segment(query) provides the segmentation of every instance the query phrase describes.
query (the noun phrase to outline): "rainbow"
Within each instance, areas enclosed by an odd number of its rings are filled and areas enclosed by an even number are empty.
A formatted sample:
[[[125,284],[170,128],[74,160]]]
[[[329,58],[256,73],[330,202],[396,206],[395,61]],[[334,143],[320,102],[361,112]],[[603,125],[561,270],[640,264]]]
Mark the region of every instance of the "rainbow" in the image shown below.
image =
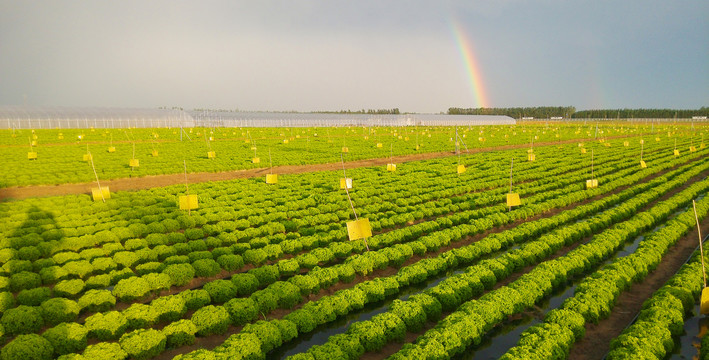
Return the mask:
[[[461,55],[465,64],[466,70],[468,74],[472,93],[478,107],[491,107],[485,91],[482,79],[480,67],[474,53],[472,43],[461,26],[457,21],[453,20],[451,23],[451,28],[453,33]]]

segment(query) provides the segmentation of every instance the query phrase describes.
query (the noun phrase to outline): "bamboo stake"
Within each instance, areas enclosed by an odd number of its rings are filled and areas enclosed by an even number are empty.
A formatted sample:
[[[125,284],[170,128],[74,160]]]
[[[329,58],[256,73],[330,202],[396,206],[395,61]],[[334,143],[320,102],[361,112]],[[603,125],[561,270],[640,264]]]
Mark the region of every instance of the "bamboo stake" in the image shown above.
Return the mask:
[[[702,268],[703,279],[704,283],[704,287],[707,287],[706,274],[704,260],[703,250],[703,246],[701,234],[701,230],[700,225],[698,219],[696,207],[696,202],[692,199],[697,229],[698,234],[700,249],[700,253]]]
[[[91,153],[89,152],[87,147],[87,152],[88,152],[91,165],[96,178],[97,183],[99,191],[101,194],[102,201],[105,203],[106,201],[102,191],[102,188],[100,184],[96,169],[95,168]]]

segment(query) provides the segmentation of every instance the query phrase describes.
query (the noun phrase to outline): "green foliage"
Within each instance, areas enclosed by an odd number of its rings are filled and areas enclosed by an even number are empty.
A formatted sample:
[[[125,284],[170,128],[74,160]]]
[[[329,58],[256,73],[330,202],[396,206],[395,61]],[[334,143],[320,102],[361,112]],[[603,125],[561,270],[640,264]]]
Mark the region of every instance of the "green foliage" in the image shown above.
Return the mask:
[[[79,298],[78,303],[80,307],[83,311],[94,312],[99,312],[106,311],[112,308],[116,303],[116,297],[108,290],[88,290],[83,296]]]
[[[84,289],[85,285],[84,281],[80,279],[75,279],[71,280],[65,280],[61,281],[55,285],[54,290],[56,296],[60,296],[73,299],[77,298],[81,293]]]
[[[192,263],[192,266],[195,270],[196,276],[203,277],[209,277],[217,275],[221,270],[221,268],[217,262],[212,259],[200,259]]]
[[[224,307],[210,305],[201,308],[194,313],[191,318],[192,321],[198,329],[197,334],[201,336],[207,336],[213,334],[222,334],[226,332],[231,322],[230,315]]]
[[[261,320],[254,323],[245,325],[241,333],[251,333],[257,336],[261,341],[261,349],[263,353],[267,353],[273,349],[278,347],[282,344],[283,340],[280,330],[274,323],[273,321],[267,321]]]
[[[167,274],[170,278],[173,285],[178,286],[183,286],[187,284],[194,278],[196,273],[194,268],[189,264],[173,264],[168,266],[163,270],[163,274]]]
[[[96,344],[87,346],[83,354],[83,358],[86,360],[99,360],[106,359],[123,360],[128,357],[128,353],[125,352],[118,343],[112,342],[101,342]]]
[[[244,266],[244,262],[243,258],[239,255],[229,254],[225,254],[217,257],[217,263],[225,270],[230,271],[234,271],[238,270]]]
[[[40,275],[32,272],[26,271],[21,271],[10,276],[10,290],[13,292],[18,292],[25,289],[30,289],[35,288],[41,286],[42,283]]]
[[[40,308],[23,305],[19,306],[5,311],[0,319],[0,323],[4,328],[6,334],[11,335],[34,333],[38,333],[44,324],[44,320],[39,309]]]
[[[195,335],[197,331],[197,328],[191,320],[184,319],[169,324],[162,329],[163,334],[166,336],[168,348],[177,348],[182,346],[195,344]]]
[[[242,273],[236,274],[230,280],[237,286],[238,294],[242,296],[251,294],[257,290],[260,286],[259,280],[256,277],[256,276],[250,273]]]
[[[353,323],[349,328],[346,333],[358,338],[360,343],[363,345],[366,351],[371,352],[381,349],[386,343],[387,336],[385,333],[385,328],[379,324],[368,320]]]
[[[143,360],[151,358],[160,354],[165,348],[167,340],[166,336],[160,331],[152,329],[140,329],[123,335],[119,341],[121,348],[129,354],[133,358],[139,360]]]
[[[208,292],[213,302],[218,304],[224,303],[237,296],[238,291],[236,285],[234,285],[232,281],[226,280],[215,280],[204,285],[204,289]]]
[[[0,353],[0,360],[47,360],[52,359],[53,351],[51,343],[41,336],[34,334],[27,335],[20,335],[3,347]]]
[[[112,293],[121,301],[128,302],[142,298],[148,295],[151,291],[150,284],[144,278],[138,277],[133,277],[120,280],[115,286]]]
[[[208,292],[203,289],[197,289],[193,290],[188,290],[184,291],[178,295],[185,301],[185,305],[188,310],[195,310],[200,308],[203,306],[211,303],[211,299]]]
[[[146,328],[150,327],[156,323],[158,319],[158,314],[152,306],[138,303],[134,303],[129,307],[121,312],[126,318],[128,322],[128,328],[132,330],[135,329]]]
[[[24,290],[20,291],[17,296],[17,302],[22,305],[35,306],[39,306],[43,302],[51,298],[52,296],[52,290],[46,287],[39,287],[34,289]]]
[[[172,284],[172,281],[169,275],[160,273],[150,273],[140,277],[145,280],[149,285],[150,291],[154,292],[158,292],[162,290],[169,290]]]
[[[43,318],[48,325],[55,325],[64,322],[71,322],[76,320],[80,312],[81,308],[79,304],[73,300],[62,298],[53,298],[43,302],[40,307],[41,313]]]
[[[250,298],[234,298],[225,303],[224,307],[230,315],[232,323],[236,326],[245,324],[257,318],[259,313],[258,307],[255,301]]]
[[[296,324],[298,332],[301,334],[309,333],[309,332],[313,331],[318,324],[310,311],[305,309],[299,309],[294,311],[283,317],[283,319],[288,320]]]
[[[11,308],[15,307],[16,302],[14,296],[9,292],[0,292],[0,313],[4,313],[7,310]]]
[[[128,321],[124,315],[116,311],[111,311],[106,313],[97,313],[86,318],[85,325],[89,332],[89,336],[103,341],[110,340],[117,340],[128,328]]]
[[[158,316],[159,321],[171,322],[180,319],[188,310],[187,303],[184,297],[180,295],[170,295],[168,296],[163,296],[156,299],[151,302],[151,306]]]
[[[50,342],[56,355],[62,355],[72,353],[78,353],[84,350],[87,345],[87,338],[88,330],[82,325],[75,323],[62,323],[45,331],[42,336]]]

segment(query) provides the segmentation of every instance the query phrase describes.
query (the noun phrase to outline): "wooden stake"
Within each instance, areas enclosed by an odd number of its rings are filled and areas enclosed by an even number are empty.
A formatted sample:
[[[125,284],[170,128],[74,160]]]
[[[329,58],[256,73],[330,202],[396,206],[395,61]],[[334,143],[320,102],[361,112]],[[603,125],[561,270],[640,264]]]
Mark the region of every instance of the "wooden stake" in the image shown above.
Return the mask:
[[[189,195],[189,191],[187,175],[186,166],[186,160],[183,159],[184,171],[185,180],[186,190],[186,195]],[[188,207],[188,216],[192,215],[191,214],[191,211],[189,205]]]
[[[350,204],[354,215],[355,217],[355,221],[358,221],[358,217],[357,215],[352,201],[346,184],[345,185],[346,194],[347,196]],[[343,170],[343,174],[346,180],[346,175],[344,163],[344,157],[342,153],[341,154],[341,162]],[[367,251],[370,251],[367,241],[366,236],[363,240],[365,244]]]
[[[88,152],[88,144],[87,146],[87,150],[93,171],[95,175],[99,191],[101,194],[102,199],[104,203],[106,202],[105,198],[103,194],[102,190],[97,173],[96,169],[95,168],[93,160],[90,152]]]
[[[694,211],[698,234],[700,250],[700,255],[702,267],[702,272],[703,276],[704,286],[705,288],[707,286],[706,275],[704,260],[703,251],[703,246],[701,234],[701,230],[700,225],[698,219],[696,207],[696,202],[692,199]]]

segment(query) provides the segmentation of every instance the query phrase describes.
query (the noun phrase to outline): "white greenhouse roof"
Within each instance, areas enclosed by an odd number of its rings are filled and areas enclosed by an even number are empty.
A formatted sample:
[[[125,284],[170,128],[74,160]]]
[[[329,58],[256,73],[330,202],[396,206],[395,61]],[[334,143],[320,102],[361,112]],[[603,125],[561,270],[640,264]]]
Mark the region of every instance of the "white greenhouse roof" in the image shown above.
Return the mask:
[[[252,112],[204,111],[187,111],[168,109],[95,108],[47,107],[13,106],[0,106],[0,127],[13,128],[90,128],[165,127],[310,127],[337,126],[464,126],[487,125],[510,125],[517,122],[509,116],[485,115],[406,114],[388,115],[366,114]]]

